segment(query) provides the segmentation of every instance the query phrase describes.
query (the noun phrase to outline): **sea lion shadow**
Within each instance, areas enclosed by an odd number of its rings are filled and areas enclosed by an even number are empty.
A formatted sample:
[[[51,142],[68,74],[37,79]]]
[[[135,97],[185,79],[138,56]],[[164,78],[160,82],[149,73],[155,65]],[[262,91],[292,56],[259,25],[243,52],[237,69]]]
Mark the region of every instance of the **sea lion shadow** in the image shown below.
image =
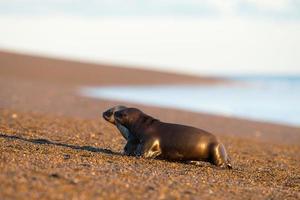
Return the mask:
[[[40,138],[36,139],[30,139],[19,136],[14,135],[10,135],[0,134],[0,137],[10,139],[16,140],[20,140],[36,144],[45,145],[52,145],[65,147],[77,150],[83,150],[93,152],[106,154],[111,155],[115,155],[120,156],[123,154],[107,149],[103,148],[99,148],[90,146],[83,146],[68,144],[63,143],[59,142],[54,142],[47,139]]]

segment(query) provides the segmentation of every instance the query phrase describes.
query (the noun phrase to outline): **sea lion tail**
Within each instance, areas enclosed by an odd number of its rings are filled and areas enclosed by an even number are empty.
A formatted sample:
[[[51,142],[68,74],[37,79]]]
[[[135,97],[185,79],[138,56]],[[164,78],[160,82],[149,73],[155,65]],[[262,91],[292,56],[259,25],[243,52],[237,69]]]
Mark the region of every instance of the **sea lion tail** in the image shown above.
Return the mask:
[[[232,169],[233,167],[232,166],[230,157],[228,156],[227,158],[226,165],[228,169]]]
[[[232,169],[231,159],[227,153],[227,152],[223,144],[220,144],[220,149],[222,153],[221,155],[223,156],[225,168],[226,166],[228,169]]]

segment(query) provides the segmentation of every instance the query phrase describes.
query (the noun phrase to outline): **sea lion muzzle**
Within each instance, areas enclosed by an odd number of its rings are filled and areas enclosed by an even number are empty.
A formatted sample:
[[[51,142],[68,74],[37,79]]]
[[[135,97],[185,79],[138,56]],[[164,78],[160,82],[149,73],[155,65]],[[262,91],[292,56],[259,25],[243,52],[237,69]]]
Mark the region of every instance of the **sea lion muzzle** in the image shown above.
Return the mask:
[[[105,120],[110,121],[113,114],[113,112],[109,110],[104,112],[103,113],[102,115]]]

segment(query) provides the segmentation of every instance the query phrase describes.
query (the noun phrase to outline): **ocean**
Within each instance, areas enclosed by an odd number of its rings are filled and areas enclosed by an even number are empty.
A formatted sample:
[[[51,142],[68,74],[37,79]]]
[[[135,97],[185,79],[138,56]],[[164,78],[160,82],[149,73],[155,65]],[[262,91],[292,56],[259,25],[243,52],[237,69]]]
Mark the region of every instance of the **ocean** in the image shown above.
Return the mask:
[[[219,115],[233,117],[290,125],[295,126],[300,126],[300,76],[235,76],[231,77],[223,77],[237,82],[236,84],[206,85],[189,84],[144,86],[120,86],[98,87],[86,87],[80,88],[80,94],[88,97],[106,99],[121,101],[131,102],[139,104],[157,106],[169,108],[173,108],[196,112],[202,112]]]

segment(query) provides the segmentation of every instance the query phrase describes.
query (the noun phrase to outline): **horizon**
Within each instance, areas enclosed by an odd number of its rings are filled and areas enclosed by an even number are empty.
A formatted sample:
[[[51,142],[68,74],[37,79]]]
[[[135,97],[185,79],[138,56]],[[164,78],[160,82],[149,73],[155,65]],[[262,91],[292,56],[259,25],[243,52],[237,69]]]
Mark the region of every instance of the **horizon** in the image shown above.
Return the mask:
[[[5,0],[0,2],[0,30],[1,34],[0,43],[0,48],[23,53],[91,62],[116,64],[122,66],[196,75],[207,75],[211,76],[249,74],[273,74],[277,75],[300,74],[300,2],[295,0],[286,1],[280,0],[275,1],[265,0],[235,0],[223,2],[219,0],[198,2],[191,0],[185,2],[181,1],[159,1],[145,2],[131,1],[131,3],[119,1],[93,1],[88,4],[82,0],[72,1],[67,0],[59,1],[43,1],[42,5],[39,1],[29,0],[22,1],[18,0],[11,1]]]

